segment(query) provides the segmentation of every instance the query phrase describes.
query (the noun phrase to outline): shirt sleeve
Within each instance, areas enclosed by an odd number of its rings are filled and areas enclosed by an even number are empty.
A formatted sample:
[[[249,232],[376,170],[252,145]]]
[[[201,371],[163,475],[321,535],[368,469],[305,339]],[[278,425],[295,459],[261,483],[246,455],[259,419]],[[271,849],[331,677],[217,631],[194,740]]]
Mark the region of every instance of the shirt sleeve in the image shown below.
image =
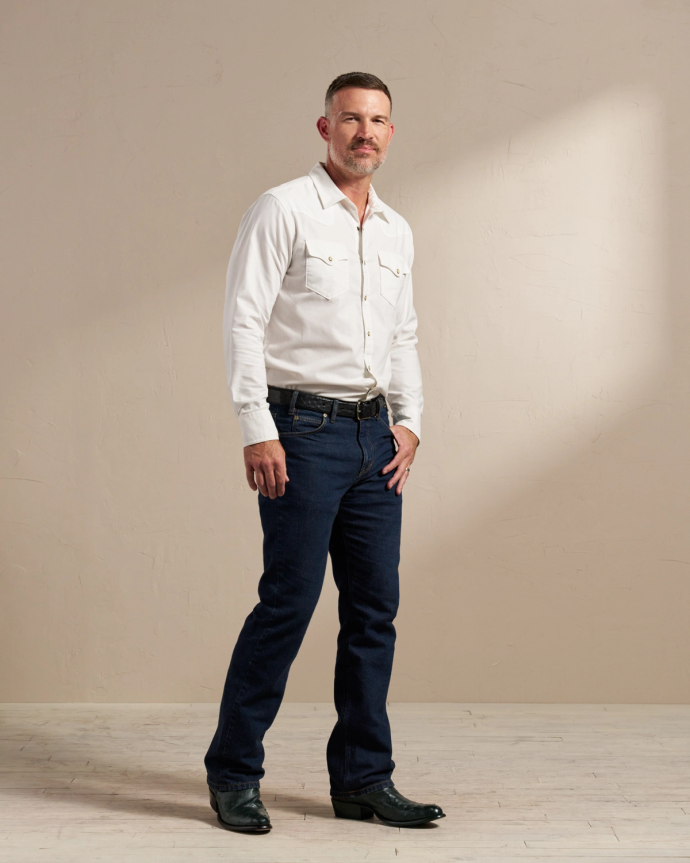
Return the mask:
[[[238,417],[244,446],[267,440],[278,440],[279,436],[267,400],[267,381],[264,353],[264,334],[277,296],[291,260],[294,240],[294,220],[274,194],[264,193],[243,216],[228,265],[223,320],[223,336],[227,382],[234,410]]]
[[[410,272],[406,275],[402,296],[399,303],[395,330],[391,348],[391,378],[387,395],[393,415],[393,424],[403,425],[414,433],[421,442],[421,419],[423,411],[423,386],[421,368],[416,346],[418,340],[416,332],[418,322],[413,303],[413,291],[411,267],[415,252],[412,246],[408,265]]]

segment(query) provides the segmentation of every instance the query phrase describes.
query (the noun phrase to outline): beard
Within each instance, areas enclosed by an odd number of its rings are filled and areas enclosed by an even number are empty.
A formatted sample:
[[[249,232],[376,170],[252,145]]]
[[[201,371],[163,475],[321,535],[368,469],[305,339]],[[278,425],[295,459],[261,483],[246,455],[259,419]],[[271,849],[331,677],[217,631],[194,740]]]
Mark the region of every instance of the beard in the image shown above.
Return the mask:
[[[336,151],[331,139],[328,143],[328,150],[331,161],[341,168],[356,174],[365,175],[371,174],[381,166],[385,161],[387,152],[375,151],[370,162],[368,157],[358,157],[349,147],[343,155]],[[357,141],[354,146],[361,145],[362,141]]]

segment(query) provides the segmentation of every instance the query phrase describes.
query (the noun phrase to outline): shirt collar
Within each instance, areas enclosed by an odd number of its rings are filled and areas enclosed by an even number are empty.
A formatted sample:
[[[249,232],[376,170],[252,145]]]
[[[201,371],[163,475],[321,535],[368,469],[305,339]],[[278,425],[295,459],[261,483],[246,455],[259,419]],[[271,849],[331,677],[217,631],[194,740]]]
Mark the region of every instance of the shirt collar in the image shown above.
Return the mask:
[[[320,199],[323,208],[326,209],[344,199],[349,200],[333,181],[321,162],[317,162],[309,173]],[[389,222],[383,203],[375,192],[373,185],[369,185],[368,206],[372,213],[377,213]]]
[[[372,184],[370,186],[368,200],[369,207],[372,213],[377,213],[383,217],[388,222],[388,217],[385,208],[385,206],[376,193]]]

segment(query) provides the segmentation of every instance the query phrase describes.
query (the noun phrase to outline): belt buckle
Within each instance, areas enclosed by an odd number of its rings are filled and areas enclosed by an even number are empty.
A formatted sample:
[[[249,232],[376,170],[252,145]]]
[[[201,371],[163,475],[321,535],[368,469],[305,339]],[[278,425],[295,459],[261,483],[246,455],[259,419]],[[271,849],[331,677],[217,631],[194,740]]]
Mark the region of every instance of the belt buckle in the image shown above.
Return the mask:
[[[378,396],[375,400],[363,401],[358,401],[356,404],[356,418],[360,420],[372,418],[376,418],[379,416],[380,408],[380,402]],[[376,410],[374,414],[364,417],[360,416],[360,405],[365,404],[370,404],[372,401],[376,401]]]

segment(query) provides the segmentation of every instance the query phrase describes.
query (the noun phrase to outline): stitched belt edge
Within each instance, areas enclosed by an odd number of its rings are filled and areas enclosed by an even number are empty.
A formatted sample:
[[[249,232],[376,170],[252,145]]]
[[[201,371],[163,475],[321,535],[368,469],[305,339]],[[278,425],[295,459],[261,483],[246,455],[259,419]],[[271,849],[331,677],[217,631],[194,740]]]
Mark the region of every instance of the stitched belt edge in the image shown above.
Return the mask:
[[[356,402],[338,400],[337,416],[356,417],[360,419],[378,416],[380,410],[385,404],[385,398],[382,394],[373,399]],[[295,407],[322,412],[331,412],[334,399],[320,396],[302,391],[298,391]],[[275,386],[269,384],[267,401],[271,404],[290,404],[294,390]]]

